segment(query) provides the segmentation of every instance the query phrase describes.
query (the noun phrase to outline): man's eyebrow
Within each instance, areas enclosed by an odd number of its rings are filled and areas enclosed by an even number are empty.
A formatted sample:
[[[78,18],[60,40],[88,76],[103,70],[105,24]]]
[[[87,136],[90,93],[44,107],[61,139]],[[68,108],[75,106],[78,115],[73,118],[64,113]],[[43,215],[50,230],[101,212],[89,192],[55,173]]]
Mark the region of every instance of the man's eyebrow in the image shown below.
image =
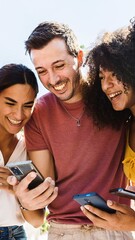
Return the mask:
[[[9,97],[5,97],[5,99],[11,102],[16,103],[18,102],[13,99]],[[33,104],[35,102],[33,101],[29,101],[29,102],[24,103],[26,104]]]
[[[52,63],[55,64],[61,62],[65,61],[63,60],[65,59],[60,59]]]
[[[61,62],[65,61],[62,59],[60,59],[56,61],[51,64],[52,65],[56,64],[60,62]],[[36,67],[35,70],[44,69],[44,67],[40,66],[38,67]]]

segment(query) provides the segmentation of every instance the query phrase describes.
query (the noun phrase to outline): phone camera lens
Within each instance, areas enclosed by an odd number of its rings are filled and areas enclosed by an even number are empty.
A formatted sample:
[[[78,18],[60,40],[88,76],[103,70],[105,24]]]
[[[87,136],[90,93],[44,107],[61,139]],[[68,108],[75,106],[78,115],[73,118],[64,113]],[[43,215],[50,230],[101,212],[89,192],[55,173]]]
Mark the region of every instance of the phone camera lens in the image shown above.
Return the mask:
[[[22,173],[18,167],[12,167],[11,170],[15,175],[22,175]]]

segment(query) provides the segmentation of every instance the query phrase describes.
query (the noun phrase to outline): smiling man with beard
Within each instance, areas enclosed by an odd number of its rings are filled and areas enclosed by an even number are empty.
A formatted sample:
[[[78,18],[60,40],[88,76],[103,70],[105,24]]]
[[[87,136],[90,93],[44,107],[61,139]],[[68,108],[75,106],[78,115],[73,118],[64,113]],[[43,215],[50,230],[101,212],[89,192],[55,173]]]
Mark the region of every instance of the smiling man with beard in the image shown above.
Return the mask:
[[[30,181],[27,176],[23,181],[18,184],[16,194],[23,206],[28,209],[31,210],[48,206],[50,212],[47,218],[50,224],[48,239],[51,240],[63,238],[68,240],[72,239],[81,240],[93,238],[97,240],[109,239],[132,239],[130,232],[123,232],[121,224],[123,217],[123,213],[119,220],[116,214],[111,214],[103,212],[106,224],[105,227],[97,227],[83,214],[78,203],[73,200],[73,195],[94,191],[98,192],[102,197],[106,199],[110,198],[109,189],[116,187],[125,187],[125,180],[122,168],[121,160],[122,160],[125,141],[125,133],[123,125],[118,129],[107,126],[99,129],[92,116],[87,114],[87,104],[84,103],[82,89],[86,91],[89,87],[82,74],[81,70],[83,59],[83,53],[72,30],[66,25],[53,22],[43,22],[36,27],[25,43],[27,52],[28,52],[40,79],[45,88],[51,91],[39,98],[35,107],[33,115],[25,128],[25,133],[27,148],[29,152],[29,156],[42,174],[48,176],[48,165],[54,163],[56,185],[58,188],[58,197],[48,205],[48,201],[44,206],[41,190],[43,190],[42,184],[36,188],[26,193],[27,187]],[[121,199],[121,203],[129,205],[129,200],[125,199]],[[119,201],[117,196],[112,196],[112,200]],[[111,221],[111,229],[106,230]],[[116,225],[119,226],[119,231],[115,231]],[[125,222],[127,216],[125,215]]]

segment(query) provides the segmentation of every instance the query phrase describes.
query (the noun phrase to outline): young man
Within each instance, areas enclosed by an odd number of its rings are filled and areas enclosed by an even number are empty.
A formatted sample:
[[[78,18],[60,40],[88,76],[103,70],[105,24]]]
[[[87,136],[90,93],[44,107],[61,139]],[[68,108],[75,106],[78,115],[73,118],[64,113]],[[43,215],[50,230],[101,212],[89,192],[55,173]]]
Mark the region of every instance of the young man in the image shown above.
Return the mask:
[[[102,228],[94,226],[81,210],[79,204],[72,199],[75,194],[91,192],[98,192],[103,198],[108,199],[119,200],[118,196],[110,196],[109,189],[117,187],[125,187],[125,179],[121,163],[125,141],[125,134],[122,128],[118,130],[107,127],[100,129],[95,125],[92,117],[88,116],[83,100],[82,91],[84,80],[81,74],[81,67],[83,59],[83,55],[75,36],[71,29],[66,25],[53,22],[43,22],[31,34],[26,42],[26,48],[38,74],[40,80],[44,86],[50,92],[40,98],[37,103],[32,117],[26,127],[25,132],[27,147],[29,155],[39,170],[44,176],[48,176],[47,169],[50,162],[54,161],[56,186],[59,188],[58,196],[51,203],[46,200],[42,196],[43,184],[34,189],[26,192],[27,186],[31,180],[28,175],[17,187],[16,194],[21,204],[26,208],[30,210],[41,208],[49,204],[50,213],[48,219],[50,226],[48,240],[63,238],[68,240],[73,239],[80,240],[93,239],[109,239],[132,239],[130,232],[114,231],[117,225],[117,230],[122,230],[121,222],[126,220],[125,208],[121,206],[123,213],[110,214],[103,212],[104,224],[102,222]],[[129,205],[129,200],[121,198],[120,203]],[[108,228],[108,225],[110,230],[104,230]],[[49,192],[46,196],[48,198]]]

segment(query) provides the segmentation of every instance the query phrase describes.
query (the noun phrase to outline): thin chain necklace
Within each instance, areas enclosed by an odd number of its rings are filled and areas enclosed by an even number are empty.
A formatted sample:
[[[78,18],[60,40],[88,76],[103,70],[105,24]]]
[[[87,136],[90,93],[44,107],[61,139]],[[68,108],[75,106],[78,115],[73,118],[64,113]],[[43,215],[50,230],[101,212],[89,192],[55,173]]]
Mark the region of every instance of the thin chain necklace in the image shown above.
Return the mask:
[[[80,127],[81,125],[81,117],[82,119],[84,112],[84,108],[83,110],[79,117],[74,117],[67,109],[63,104],[60,105],[62,105],[64,109],[70,117],[76,121],[77,127]]]

